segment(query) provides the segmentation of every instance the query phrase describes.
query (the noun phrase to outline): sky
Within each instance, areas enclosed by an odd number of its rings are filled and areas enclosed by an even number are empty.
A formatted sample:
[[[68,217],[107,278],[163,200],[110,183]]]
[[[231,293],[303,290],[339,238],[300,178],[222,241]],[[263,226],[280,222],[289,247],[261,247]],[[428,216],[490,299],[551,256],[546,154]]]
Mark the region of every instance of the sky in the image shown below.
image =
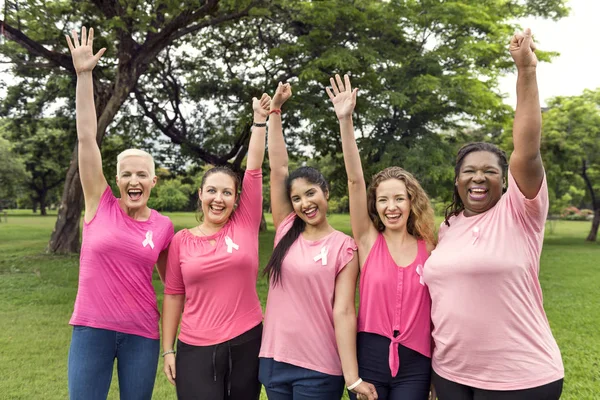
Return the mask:
[[[600,22],[597,18],[600,14],[600,0],[569,0],[568,5],[571,10],[568,17],[557,21],[529,18],[517,21],[523,28],[531,27],[536,44],[539,49],[555,51],[561,54],[550,63],[538,63],[537,73],[541,104],[545,107],[547,99],[557,96],[572,96],[581,94],[584,89],[595,89],[600,87],[600,53],[598,43],[600,36]],[[515,91],[516,73],[500,78],[500,91],[508,95],[504,102],[514,107],[516,103]]]

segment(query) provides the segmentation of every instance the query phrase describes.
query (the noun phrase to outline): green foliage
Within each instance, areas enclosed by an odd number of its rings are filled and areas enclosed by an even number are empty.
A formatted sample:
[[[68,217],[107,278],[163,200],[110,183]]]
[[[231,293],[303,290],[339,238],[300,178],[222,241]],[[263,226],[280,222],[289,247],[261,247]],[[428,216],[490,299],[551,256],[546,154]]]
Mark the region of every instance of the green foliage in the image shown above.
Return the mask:
[[[23,159],[13,151],[11,143],[3,137],[6,134],[0,130],[0,209],[15,203],[16,198],[22,194],[26,186],[26,182],[29,178]]]
[[[192,185],[182,183],[181,179],[170,179],[172,180],[159,181],[153,190],[153,192],[148,202],[149,207],[161,211],[182,211],[187,210],[190,202],[190,197],[196,192]]]

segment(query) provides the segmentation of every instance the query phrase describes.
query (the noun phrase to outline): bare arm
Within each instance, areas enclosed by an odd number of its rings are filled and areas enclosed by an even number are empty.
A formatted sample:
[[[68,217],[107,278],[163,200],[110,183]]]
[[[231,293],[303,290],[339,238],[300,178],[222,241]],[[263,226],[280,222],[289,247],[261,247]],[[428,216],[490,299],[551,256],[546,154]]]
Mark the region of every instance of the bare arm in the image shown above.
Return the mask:
[[[163,353],[174,349],[175,340],[185,301],[185,295],[182,294],[174,295],[165,294],[163,304],[162,327],[162,341]],[[164,356],[164,372],[170,382],[175,385],[176,370],[175,369],[175,355],[171,353]]]
[[[344,268],[338,275],[336,279],[333,313],[336,339],[346,386],[352,385],[359,379],[357,358],[356,353],[356,334],[357,326],[355,304],[356,283],[359,269],[356,254],[355,256]],[[375,388],[367,382],[364,382],[354,389],[354,392],[366,395],[368,399],[376,399],[377,397]]]
[[[510,50],[518,70],[517,85],[517,101],[513,129],[513,137],[514,149],[510,161],[510,170],[521,192],[529,199],[534,198],[537,194],[543,179],[544,171],[540,152],[541,136],[541,113],[536,73],[537,61],[535,54],[535,46],[531,36],[531,32],[528,28],[524,33],[516,34],[511,41]]]
[[[258,127],[254,126],[252,129],[252,133],[250,139],[247,161],[247,169],[252,170],[261,169],[264,158],[265,150],[265,145],[266,127]],[[262,95],[261,99],[253,98],[254,122],[257,123],[265,123],[267,119],[271,100],[271,98],[266,93]]]
[[[160,253],[156,264],[157,271],[159,275],[160,279],[163,284],[165,283],[166,270],[168,255],[168,248],[167,248]]]
[[[340,129],[345,166],[348,178],[348,185],[351,223],[353,235],[359,246],[359,255],[368,254],[377,236],[377,231],[371,221],[368,213],[366,184],[359,153],[354,134],[352,115],[356,102],[357,89],[352,90],[349,77],[344,75],[344,84],[338,74],[335,79],[329,79],[333,89],[325,88],[334,106],[340,125]]]
[[[273,222],[276,229],[286,216],[294,211],[287,193],[286,182],[288,175],[288,157],[287,150],[282,130],[282,123],[280,113],[272,113],[269,118],[268,141],[268,149],[270,172],[271,196],[271,206],[273,218]],[[291,95],[291,88],[289,84],[282,85],[280,82],[271,103],[271,110],[280,110],[282,106]]]
[[[82,26],[80,46],[77,31],[72,31],[74,46],[69,36],[65,36],[72,55],[73,62],[77,75],[76,100],[76,122],[78,138],[78,158],[79,172],[84,194],[85,204],[85,220],[89,221],[94,217],[102,194],[108,184],[103,174],[101,155],[96,139],[97,121],[94,100],[92,71],[106,49],[100,49],[97,54],[93,56],[93,28],[89,32],[89,36],[86,36],[86,28]]]

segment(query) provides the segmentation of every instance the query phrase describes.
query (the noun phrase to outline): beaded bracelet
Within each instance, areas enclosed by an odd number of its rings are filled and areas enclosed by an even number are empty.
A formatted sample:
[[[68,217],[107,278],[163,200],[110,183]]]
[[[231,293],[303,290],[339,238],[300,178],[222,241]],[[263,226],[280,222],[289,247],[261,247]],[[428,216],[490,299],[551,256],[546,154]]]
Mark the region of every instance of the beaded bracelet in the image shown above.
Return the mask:
[[[267,125],[266,121],[265,123],[261,123],[253,122],[253,126],[256,127],[266,127]]]
[[[169,351],[165,351],[164,354],[163,352],[161,356],[163,357],[168,354],[176,354],[176,351],[174,350],[167,350]]]

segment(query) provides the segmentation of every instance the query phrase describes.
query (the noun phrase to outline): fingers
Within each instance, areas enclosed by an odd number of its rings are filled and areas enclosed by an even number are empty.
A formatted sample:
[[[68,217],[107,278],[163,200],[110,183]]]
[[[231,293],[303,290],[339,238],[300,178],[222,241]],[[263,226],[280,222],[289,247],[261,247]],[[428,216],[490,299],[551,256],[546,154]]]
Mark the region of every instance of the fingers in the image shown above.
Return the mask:
[[[84,25],[81,29],[81,45],[83,46],[87,45],[87,31],[85,26]]]
[[[94,57],[96,62],[96,64],[105,52],[107,48],[101,48]]]
[[[93,49],[93,40],[94,32],[93,28],[90,28],[88,35],[87,45],[91,46]]]
[[[71,38],[70,39],[69,35],[65,35],[69,49],[72,53],[74,51],[74,47],[72,43]]]
[[[331,78],[330,79],[330,83],[332,87],[334,95],[337,96],[340,92],[333,77]]]
[[[358,88],[355,88],[352,92],[352,98],[354,102],[355,103],[356,103],[356,99],[358,91]]]
[[[349,76],[346,73],[344,76],[345,90],[351,92],[351,85]]]
[[[78,34],[76,30],[72,30],[72,34],[74,43],[74,47],[76,48],[80,46],[78,36]]]
[[[344,85],[340,76],[338,75],[340,74],[336,74],[335,76],[339,91],[341,92],[345,91]]]
[[[332,102],[335,98],[335,95],[334,95],[329,87],[326,87],[326,92],[328,95],[331,101],[332,99]]]

